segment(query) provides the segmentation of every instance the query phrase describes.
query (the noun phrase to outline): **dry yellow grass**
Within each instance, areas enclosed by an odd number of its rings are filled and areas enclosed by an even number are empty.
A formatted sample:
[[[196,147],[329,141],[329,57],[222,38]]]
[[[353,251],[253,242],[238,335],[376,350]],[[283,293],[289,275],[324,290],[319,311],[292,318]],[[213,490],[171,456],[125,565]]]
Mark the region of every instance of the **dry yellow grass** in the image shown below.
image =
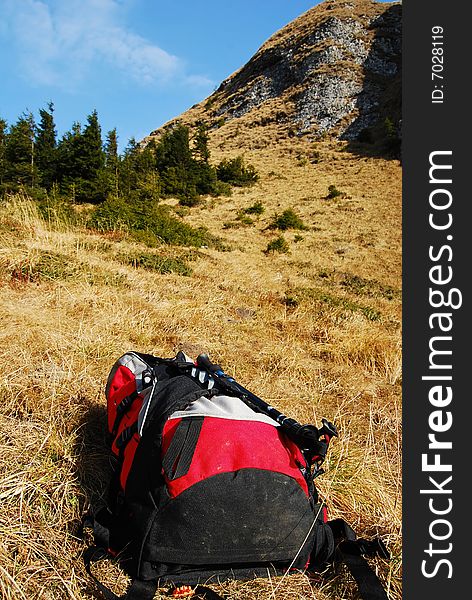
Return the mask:
[[[391,564],[375,563],[392,599],[400,599],[401,504],[400,239],[400,169],[399,162],[353,156],[345,152],[342,144],[327,141],[316,144],[263,141],[260,133],[240,123],[248,161],[254,163],[262,176],[255,188],[237,190],[231,198],[208,199],[184,218],[190,224],[204,224],[233,247],[230,252],[201,248],[191,277],[158,274],[118,263],[115,254],[133,251],[138,247],[125,239],[118,241],[55,223],[43,223],[31,201],[17,196],[0,205],[1,406],[0,411],[0,596],[6,600],[92,599],[94,587],[82,568],[80,554],[85,546],[77,534],[82,513],[104,493],[108,463],[104,435],[104,381],[115,359],[130,348],[170,357],[181,347],[193,356],[204,349],[243,384],[302,422],[320,422],[322,415],[337,422],[341,434],[331,448],[326,473],[316,481],[331,508],[331,517],[343,516],[363,535],[381,534],[394,556]],[[303,575],[252,582],[228,582],[217,589],[232,600],[354,599],[357,591],[349,576],[343,570],[327,582],[316,584]],[[292,206],[311,230],[285,233],[291,253],[265,255],[263,251],[275,233],[266,229],[273,214]],[[236,220],[237,211],[262,200],[266,212],[252,224],[223,230],[223,222]],[[239,143],[232,144],[227,135],[217,130],[212,139],[213,160],[238,154]],[[100,571],[111,585],[122,586],[126,580],[110,568]],[[324,199],[331,183],[347,195],[334,201]],[[305,164],[299,159],[316,149],[320,154],[319,164]],[[294,241],[296,232],[304,239]]]

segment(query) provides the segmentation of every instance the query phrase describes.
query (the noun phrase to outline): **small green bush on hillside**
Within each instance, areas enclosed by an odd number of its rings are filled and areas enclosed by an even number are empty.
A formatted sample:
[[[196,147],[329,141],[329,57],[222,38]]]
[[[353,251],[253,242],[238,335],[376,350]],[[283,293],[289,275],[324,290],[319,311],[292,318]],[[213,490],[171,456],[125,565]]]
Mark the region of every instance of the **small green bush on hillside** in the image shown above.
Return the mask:
[[[280,215],[275,215],[273,220],[269,227],[271,229],[276,229],[285,230],[290,229],[303,230],[307,230],[308,228],[303,222],[299,216],[295,213],[293,209],[288,208]]]
[[[263,214],[265,210],[264,206],[260,200],[258,200],[251,206],[245,209],[244,208],[244,213],[248,214],[259,215]]]
[[[230,197],[232,194],[232,188],[230,184],[222,181],[217,180],[214,186],[213,192],[211,192],[212,197],[213,196],[219,196]]]
[[[128,202],[121,198],[109,198],[103,203],[95,207],[89,219],[89,227],[96,229],[103,232],[110,231],[123,231],[129,234],[133,238],[150,246],[154,246],[163,243],[186,246],[205,246],[219,247],[220,241],[209,233],[204,227],[194,228],[169,213],[171,208],[153,203]]]
[[[334,199],[343,195],[343,194],[344,193],[337,189],[335,185],[333,184],[328,187],[328,193],[326,197],[326,199]]]
[[[236,217],[238,221],[239,221],[244,225],[250,225],[254,224],[254,220],[250,217],[243,211],[239,211],[237,217]]]
[[[13,281],[17,281],[23,283],[32,282],[36,283],[61,279],[69,279],[78,275],[78,265],[70,260],[66,255],[57,252],[40,250],[32,253],[20,260],[8,265],[3,265],[3,270],[8,273]]]
[[[341,282],[340,285],[348,291],[354,294],[369,297],[382,297],[391,300],[401,297],[401,291],[379,281],[366,279],[357,275],[353,275],[349,273],[345,273]]]
[[[273,252],[284,253],[289,253],[289,246],[287,242],[283,236],[279,236],[269,242],[265,251],[263,252],[266,254],[275,253]]]
[[[381,319],[381,313],[372,307],[360,304],[349,299],[350,298],[341,297],[328,293],[321,289],[313,288],[299,288],[297,291],[298,298],[311,300],[330,308],[339,309],[348,312],[361,313],[368,321],[377,321]]]
[[[239,156],[233,159],[223,159],[216,168],[217,178],[221,181],[237,187],[242,187],[254,185],[259,179],[259,177],[253,165],[246,165],[242,156]]]

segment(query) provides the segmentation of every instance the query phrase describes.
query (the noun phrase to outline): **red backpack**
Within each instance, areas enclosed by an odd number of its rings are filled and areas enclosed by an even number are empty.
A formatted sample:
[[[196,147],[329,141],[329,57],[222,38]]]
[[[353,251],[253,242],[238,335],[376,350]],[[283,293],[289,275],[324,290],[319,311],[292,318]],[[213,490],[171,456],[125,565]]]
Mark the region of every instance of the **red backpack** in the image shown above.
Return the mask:
[[[312,479],[319,474],[331,437],[338,434],[333,425],[325,420],[321,429],[309,425],[303,426],[285,416],[240,385],[202,355],[194,363],[181,351],[174,359],[165,359],[130,351],[117,361],[110,372],[106,388],[109,439],[115,466],[107,504],[94,515],[92,522],[96,545],[84,553],[88,571],[95,560],[114,557],[133,580],[125,600],[152,600],[157,587],[191,585],[208,598],[219,596],[200,585],[230,579],[247,579],[298,571],[321,569],[331,560],[350,555],[361,565],[361,579],[368,577],[383,594],[366,597],[386,599],[385,592],[361,555],[386,552],[379,541],[356,540],[354,532],[341,520],[327,522],[326,508],[319,498]],[[96,580],[98,587],[107,599],[116,600],[117,596]],[[352,544],[347,553],[339,550],[341,540]]]

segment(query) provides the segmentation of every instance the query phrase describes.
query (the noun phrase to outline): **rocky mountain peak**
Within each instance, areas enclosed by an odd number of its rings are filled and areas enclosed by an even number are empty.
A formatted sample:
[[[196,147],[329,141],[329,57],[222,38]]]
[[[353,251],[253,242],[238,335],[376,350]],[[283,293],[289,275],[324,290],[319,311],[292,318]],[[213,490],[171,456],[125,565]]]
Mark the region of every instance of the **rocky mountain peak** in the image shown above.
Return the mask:
[[[183,115],[184,122],[204,120],[216,127],[239,118],[264,125],[271,121],[286,129],[293,135],[310,135],[316,138],[328,134],[351,141],[375,128],[381,120],[387,117],[395,124],[400,120],[401,76],[401,3],[380,3],[373,0],[325,0],[302,15],[274,34],[241,69],[226,79],[208,99]]]

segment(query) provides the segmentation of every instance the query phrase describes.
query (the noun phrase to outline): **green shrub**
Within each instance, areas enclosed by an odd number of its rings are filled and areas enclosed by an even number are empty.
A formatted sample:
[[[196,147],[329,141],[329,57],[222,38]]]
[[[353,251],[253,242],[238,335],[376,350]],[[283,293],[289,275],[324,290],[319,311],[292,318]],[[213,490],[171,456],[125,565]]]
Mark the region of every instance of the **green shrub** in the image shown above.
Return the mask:
[[[39,250],[34,252],[13,264],[3,265],[4,269],[10,276],[11,280],[20,283],[40,283],[61,280],[71,280],[84,281],[90,285],[109,285],[119,287],[127,286],[126,275],[105,270],[71,259],[71,257],[57,252]]]
[[[244,208],[244,213],[248,214],[261,215],[265,210],[264,206],[260,200],[258,200],[251,206],[245,209]]]
[[[303,222],[300,217],[296,214],[292,208],[288,208],[280,215],[275,215],[273,220],[269,227],[271,229],[276,229],[285,230],[290,229],[303,230],[307,230],[308,228]]]
[[[176,217],[170,214],[170,207],[160,206],[156,203],[141,203],[134,201],[128,202],[121,198],[109,198],[103,203],[95,207],[90,217],[89,226],[103,232],[108,231],[123,231],[127,233],[133,238],[149,246],[155,246],[164,243],[187,246],[210,246],[221,249],[221,242],[213,236],[204,227],[193,228]]]
[[[387,138],[393,139],[397,137],[397,131],[392,119],[388,117],[386,117],[384,121],[384,131]]]
[[[225,159],[219,163],[216,169],[218,181],[219,180],[234,186],[242,187],[254,185],[259,179],[259,177],[253,165],[245,165],[242,155],[232,159]]]
[[[328,193],[326,197],[326,199],[333,199],[343,195],[343,192],[342,192],[336,188],[336,186],[332,184],[328,188]]]
[[[133,229],[133,225],[136,221],[136,210],[131,202],[126,201],[124,198],[110,197],[104,202],[94,207],[88,222],[88,226],[103,232],[124,230],[125,231]]]
[[[365,279],[357,275],[353,275],[349,273],[345,273],[341,282],[340,285],[348,291],[356,295],[371,297],[381,297],[390,300],[396,299],[401,297],[401,291],[379,281]]]
[[[77,264],[71,261],[69,257],[61,253],[50,251],[37,250],[13,264],[3,265],[3,270],[9,273],[12,280],[24,283],[32,282],[37,283],[44,281],[61,280],[69,279],[78,275],[79,270]]]
[[[254,222],[254,220],[245,214],[244,211],[240,211],[237,216],[237,220],[243,224],[244,225],[252,225]]]
[[[213,187],[213,191],[211,193],[212,196],[219,196],[230,197],[232,194],[232,188],[230,184],[222,181],[217,180]]]
[[[330,308],[339,309],[348,313],[351,312],[356,312],[362,314],[368,321],[377,321],[381,319],[381,312],[371,307],[354,302],[349,299],[333,295],[328,293],[323,290],[314,288],[299,288],[297,291],[300,298],[305,298],[326,306]]]
[[[276,252],[283,253],[289,253],[289,246],[287,242],[283,236],[278,236],[278,237],[270,241],[264,253],[268,254]]]

